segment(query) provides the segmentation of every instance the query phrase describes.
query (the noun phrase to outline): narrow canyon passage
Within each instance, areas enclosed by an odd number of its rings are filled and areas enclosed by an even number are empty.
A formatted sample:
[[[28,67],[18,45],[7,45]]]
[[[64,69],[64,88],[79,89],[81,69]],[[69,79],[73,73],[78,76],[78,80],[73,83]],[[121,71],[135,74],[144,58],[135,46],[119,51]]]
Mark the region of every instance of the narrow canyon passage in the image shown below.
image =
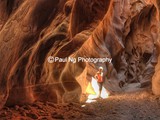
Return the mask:
[[[49,119],[96,119],[127,120],[134,119],[138,120],[143,119],[147,120],[151,119],[160,120],[159,116],[160,76],[160,35],[160,1],[158,0],[0,0],[0,119]]]

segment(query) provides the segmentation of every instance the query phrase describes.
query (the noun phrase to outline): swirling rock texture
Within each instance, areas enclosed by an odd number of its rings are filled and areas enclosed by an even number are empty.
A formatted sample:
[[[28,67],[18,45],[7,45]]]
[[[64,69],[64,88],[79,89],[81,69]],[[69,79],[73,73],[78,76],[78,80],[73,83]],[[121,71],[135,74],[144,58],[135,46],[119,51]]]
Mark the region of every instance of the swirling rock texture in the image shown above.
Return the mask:
[[[149,0],[11,0],[0,0],[0,108],[5,105],[26,104],[36,101],[47,101],[56,103],[69,102],[77,102],[81,100],[81,96],[85,91],[92,76],[94,76],[99,66],[103,66],[106,79],[104,84],[106,89],[111,92],[123,92],[122,88],[124,84],[135,83],[141,83],[141,87],[144,87],[147,83],[151,84],[153,74],[154,75],[152,86],[154,94],[160,94],[159,73],[159,63],[157,64],[159,45],[159,8],[160,4],[158,0],[153,1]],[[76,58],[81,57],[89,57],[96,58],[105,57],[112,58],[112,63],[97,63],[77,62],[74,64],[70,62],[62,62],[48,63],[48,56],[65,58],[66,57],[72,57]],[[156,69],[154,68],[157,63]]]

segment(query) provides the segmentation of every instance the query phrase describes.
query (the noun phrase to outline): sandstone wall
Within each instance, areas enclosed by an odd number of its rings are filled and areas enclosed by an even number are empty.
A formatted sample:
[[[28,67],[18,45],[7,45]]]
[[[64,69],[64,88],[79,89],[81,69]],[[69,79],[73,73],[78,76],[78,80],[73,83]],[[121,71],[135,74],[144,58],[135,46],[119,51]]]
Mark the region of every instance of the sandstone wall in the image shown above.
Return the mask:
[[[159,79],[158,75],[159,71],[159,62],[157,65],[158,50],[159,52],[159,1],[141,0],[69,0],[14,0],[11,2],[8,0],[0,0],[0,108],[4,105],[24,104],[31,103],[37,100],[44,101],[49,101],[57,103],[74,101],[78,102],[85,90],[91,78],[96,72],[99,66],[103,66],[106,77],[105,86],[108,91],[113,92],[122,92],[121,86],[126,83],[141,83],[142,87],[151,82],[152,77],[155,72],[153,79],[153,92],[159,94],[160,92],[158,82],[159,84]],[[73,64],[74,63],[61,63],[57,62],[53,63],[48,63],[47,59],[49,56],[58,57],[72,57],[76,58],[80,57],[107,57],[112,58],[112,63],[89,63],[81,62]],[[156,71],[155,70],[155,65],[157,64]]]

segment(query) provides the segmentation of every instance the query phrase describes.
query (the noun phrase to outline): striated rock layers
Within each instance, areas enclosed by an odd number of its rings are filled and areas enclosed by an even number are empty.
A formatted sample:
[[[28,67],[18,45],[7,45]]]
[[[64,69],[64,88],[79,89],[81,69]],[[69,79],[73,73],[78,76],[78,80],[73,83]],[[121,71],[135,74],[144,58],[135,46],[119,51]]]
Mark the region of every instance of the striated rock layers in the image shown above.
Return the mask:
[[[91,78],[96,72],[99,66],[103,66],[105,75],[106,76],[105,85],[106,89],[111,92],[120,92],[122,91],[121,87],[126,83],[141,83],[141,87],[145,86],[147,82],[150,83],[153,75],[155,73],[153,80],[153,90],[155,94],[160,87],[158,75],[159,71],[159,62],[155,71],[155,66],[157,62],[159,44],[158,40],[159,28],[159,5],[158,1],[144,0],[11,0],[0,0],[0,109],[4,105],[27,104],[36,101],[48,101],[56,103],[69,102],[78,102],[85,91]],[[107,62],[103,63],[75,62],[77,63],[67,62],[61,62],[48,63],[48,57],[50,56],[63,58],[68,57],[76,58],[80,57],[101,58],[105,57],[112,58],[112,63]]]

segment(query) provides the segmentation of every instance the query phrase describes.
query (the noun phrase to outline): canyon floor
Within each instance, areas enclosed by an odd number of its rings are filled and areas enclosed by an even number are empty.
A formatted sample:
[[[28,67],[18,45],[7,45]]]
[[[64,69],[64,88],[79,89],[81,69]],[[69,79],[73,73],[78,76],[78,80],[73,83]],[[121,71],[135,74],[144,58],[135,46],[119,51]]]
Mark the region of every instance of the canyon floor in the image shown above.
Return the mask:
[[[147,88],[149,89],[143,89],[139,91],[135,92],[131,92],[123,94],[113,95],[109,96],[109,98],[105,99],[97,99],[97,101],[92,103],[85,103],[81,104],[71,103],[60,105],[55,104],[48,102],[44,103],[40,102],[36,102],[32,105],[15,106],[8,108],[10,107],[4,107],[0,112],[0,120],[30,120],[34,119],[45,120],[60,120],[64,119],[69,120],[118,120],[160,120],[160,97],[154,96],[151,91],[151,89]]]

